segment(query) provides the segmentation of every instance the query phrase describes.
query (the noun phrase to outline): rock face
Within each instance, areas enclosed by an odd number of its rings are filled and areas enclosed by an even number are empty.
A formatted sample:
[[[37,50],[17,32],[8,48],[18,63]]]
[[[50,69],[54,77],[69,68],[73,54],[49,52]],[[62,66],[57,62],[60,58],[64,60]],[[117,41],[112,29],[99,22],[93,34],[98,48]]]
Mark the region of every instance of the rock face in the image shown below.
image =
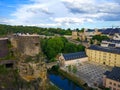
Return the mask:
[[[40,40],[39,36],[29,36],[31,35],[27,36],[28,35],[22,36],[17,36],[15,35],[10,38],[12,39],[10,39],[12,44],[15,56],[18,57],[19,61],[18,62],[18,67],[17,65],[19,72],[20,76],[25,80],[29,82],[39,79],[41,79],[39,80],[41,81],[36,83],[40,86],[36,87],[39,89],[37,90],[45,90],[46,83],[47,77],[47,73],[46,66],[44,62],[44,58],[41,51],[40,44]]]

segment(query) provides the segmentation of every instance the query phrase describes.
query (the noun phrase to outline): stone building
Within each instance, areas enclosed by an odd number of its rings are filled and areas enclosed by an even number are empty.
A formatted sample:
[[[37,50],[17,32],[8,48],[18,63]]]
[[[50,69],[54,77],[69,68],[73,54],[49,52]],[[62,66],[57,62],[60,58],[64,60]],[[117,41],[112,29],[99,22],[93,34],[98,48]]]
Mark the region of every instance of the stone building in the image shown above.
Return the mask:
[[[115,67],[111,70],[113,71],[107,71],[104,73],[103,80],[103,86],[110,89],[111,90],[120,90],[120,67]]]
[[[103,47],[110,47],[119,48],[120,46],[120,40],[117,40],[109,39],[107,40],[102,40],[101,45]]]
[[[102,33],[104,35],[106,35],[110,38],[116,40],[120,40],[120,28],[109,28],[105,29]]]
[[[77,39],[78,37],[78,32],[74,30],[73,32],[72,30],[72,39]]]
[[[92,45],[86,49],[86,53],[88,57],[89,62],[90,61],[93,61],[98,63],[110,66],[120,66],[120,48],[106,47],[99,46],[95,45]]]
[[[29,35],[31,34],[16,34],[10,37],[11,44],[12,44],[15,56],[19,59],[18,62],[18,63],[17,67],[19,71],[19,75],[25,80],[29,82],[40,78],[39,87],[41,90],[45,90],[46,86],[47,75],[46,64],[45,64],[43,55],[41,49],[40,43],[40,39],[39,35],[33,34]]]
[[[88,57],[86,56],[85,52],[77,52],[75,53],[61,54],[59,57],[59,59],[60,65],[65,66],[77,64],[79,64],[83,62],[88,61]]]
[[[20,34],[22,35],[14,35],[10,38],[12,45],[14,48],[15,50],[16,48],[16,52],[17,51],[22,55],[35,56],[35,55],[40,53],[41,49],[40,51],[40,40],[39,35],[33,35],[35,34],[29,35],[22,34],[24,35]]]
[[[101,34],[103,30],[101,29],[84,29],[84,31],[82,32],[78,32],[74,30],[73,32],[72,30],[72,39],[78,39],[78,38],[83,41],[85,40],[90,41],[91,38],[92,40],[92,37],[96,35],[100,35]]]

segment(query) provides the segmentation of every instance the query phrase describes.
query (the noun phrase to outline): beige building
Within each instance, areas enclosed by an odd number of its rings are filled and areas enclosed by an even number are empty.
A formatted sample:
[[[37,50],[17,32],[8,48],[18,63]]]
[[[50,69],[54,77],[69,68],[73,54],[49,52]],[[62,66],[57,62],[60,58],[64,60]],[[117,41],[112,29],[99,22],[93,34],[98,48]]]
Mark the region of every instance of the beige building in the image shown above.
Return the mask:
[[[97,29],[84,29],[84,31],[82,32],[78,32],[74,30],[73,32],[72,30],[72,39],[78,39],[78,38],[83,41],[87,39],[88,41],[93,38],[91,37],[95,35],[100,35],[102,33],[101,30]]]
[[[85,52],[76,52],[76,53],[62,54],[61,54],[59,58],[60,64],[61,66],[65,66],[77,64],[87,61],[88,61],[88,57],[86,56]]]
[[[120,47],[118,50],[117,48],[103,47],[95,45],[91,45],[90,47],[86,49],[86,53],[88,57],[88,60],[91,61],[92,61],[103,64],[110,66],[120,66]]]
[[[101,43],[101,46],[104,47],[120,47],[120,40],[116,40],[111,39],[107,40],[103,40]]]
[[[105,88],[109,88],[111,90],[120,90],[120,67],[114,67],[112,71],[107,71],[104,73],[103,80],[103,85]]]
[[[73,32],[72,30],[72,39],[77,39],[78,37],[78,32],[74,30]]]

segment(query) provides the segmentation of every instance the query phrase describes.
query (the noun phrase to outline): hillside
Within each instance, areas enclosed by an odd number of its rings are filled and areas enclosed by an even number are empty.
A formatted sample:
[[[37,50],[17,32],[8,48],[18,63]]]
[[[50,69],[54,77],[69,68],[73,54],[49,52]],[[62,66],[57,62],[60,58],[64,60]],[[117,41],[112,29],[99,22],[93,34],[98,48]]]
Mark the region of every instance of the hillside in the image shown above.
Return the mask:
[[[50,36],[55,34],[64,35],[71,35],[72,31],[70,29],[64,30],[66,29],[56,28],[45,28],[33,26],[16,26],[6,25],[0,24],[0,35],[2,35],[2,36],[7,34],[16,33],[36,33],[42,35],[46,35]]]

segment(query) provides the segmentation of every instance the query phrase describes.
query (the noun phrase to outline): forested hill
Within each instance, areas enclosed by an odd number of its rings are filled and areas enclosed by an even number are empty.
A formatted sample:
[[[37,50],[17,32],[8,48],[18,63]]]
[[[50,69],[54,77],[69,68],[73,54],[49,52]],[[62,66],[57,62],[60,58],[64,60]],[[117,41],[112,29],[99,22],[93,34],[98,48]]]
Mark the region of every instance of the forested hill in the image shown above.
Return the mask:
[[[72,32],[70,29],[64,30],[66,29],[56,28],[45,28],[33,26],[16,26],[6,25],[0,24],[0,35],[5,35],[15,33],[36,33],[42,35],[48,35],[48,36],[56,34],[65,35],[71,35],[71,31]]]

